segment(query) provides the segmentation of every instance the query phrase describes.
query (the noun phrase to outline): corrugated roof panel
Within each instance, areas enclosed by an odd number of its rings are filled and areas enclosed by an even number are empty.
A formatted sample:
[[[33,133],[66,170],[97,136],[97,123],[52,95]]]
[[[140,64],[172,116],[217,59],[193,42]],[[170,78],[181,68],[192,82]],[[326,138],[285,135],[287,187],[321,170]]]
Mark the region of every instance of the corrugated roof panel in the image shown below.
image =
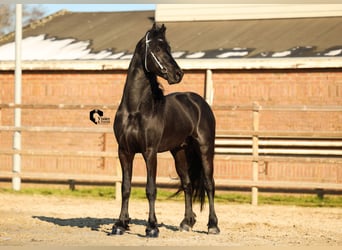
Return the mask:
[[[185,22],[166,22],[167,36],[173,52],[178,54],[178,58],[242,58],[309,57],[337,57],[342,56],[342,17],[326,17],[321,18],[276,19]],[[109,12],[79,13],[65,12],[57,14],[28,26],[24,28],[23,37],[24,54],[27,60],[102,59],[123,59],[130,58],[138,41],[154,23],[154,11],[143,11],[141,12]],[[14,56],[14,33],[0,38],[0,60],[13,60]],[[33,51],[34,46],[37,50]]]

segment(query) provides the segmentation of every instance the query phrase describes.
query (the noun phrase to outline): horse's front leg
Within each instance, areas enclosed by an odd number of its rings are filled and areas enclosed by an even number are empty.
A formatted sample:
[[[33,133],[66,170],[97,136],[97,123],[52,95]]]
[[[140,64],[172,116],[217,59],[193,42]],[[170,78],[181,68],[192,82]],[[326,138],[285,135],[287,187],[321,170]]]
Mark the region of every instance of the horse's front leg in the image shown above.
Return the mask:
[[[147,237],[158,237],[159,235],[159,230],[157,226],[157,221],[155,213],[156,188],[156,182],[157,160],[157,153],[156,151],[151,149],[152,150],[147,150],[143,155],[146,163],[147,171],[146,195],[148,199],[149,205],[149,214],[147,226],[145,231]]]
[[[112,229],[112,234],[117,235],[122,235],[125,231],[129,229],[128,225],[130,220],[128,210],[129,201],[131,190],[132,169],[132,165],[134,157],[134,154],[126,152],[120,149],[119,150],[119,156],[122,172],[122,184],[121,189],[122,199],[121,210],[119,218],[115,223]]]

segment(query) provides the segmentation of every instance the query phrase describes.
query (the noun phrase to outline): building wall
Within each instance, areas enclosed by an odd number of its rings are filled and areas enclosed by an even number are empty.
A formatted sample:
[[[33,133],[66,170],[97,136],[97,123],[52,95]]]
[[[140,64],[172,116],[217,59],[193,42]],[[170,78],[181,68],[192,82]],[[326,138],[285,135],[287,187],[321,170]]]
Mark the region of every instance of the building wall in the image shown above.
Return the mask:
[[[342,70],[296,70],[271,70],[235,71],[216,71],[213,75],[215,97],[213,105],[244,105],[258,102],[261,106],[266,105],[302,105],[333,106],[342,104]],[[341,122],[342,116],[340,112],[331,112],[327,113],[315,112],[272,112],[262,111],[261,118],[260,130],[303,130],[314,131],[318,130],[327,131],[342,131],[342,126]],[[218,129],[251,129],[252,122],[247,122],[251,117],[250,111],[246,113],[241,111],[231,112],[221,111],[222,115],[226,117],[226,122],[218,122]]]
[[[215,105],[250,105],[254,102],[265,105],[342,105],[342,69],[332,70],[213,70],[214,97],[213,102],[214,111],[217,121],[217,130],[252,130],[252,113],[248,111],[215,110]],[[51,71],[24,71],[22,83],[22,104],[86,104],[93,105],[95,110],[98,105],[119,103],[122,93],[126,76],[124,71],[119,70],[93,71]],[[109,151],[115,154],[117,147],[113,134],[55,133],[22,132],[22,149],[35,149],[71,151]],[[260,130],[315,131],[342,131],[342,112],[280,112],[262,111],[260,115]],[[95,158],[23,156],[22,171],[35,172],[73,173],[114,175],[116,171],[114,159]],[[320,181],[330,181],[342,183],[342,169],[336,164],[313,164],[290,162],[273,162],[260,164],[260,179],[275,180]],[[22,109],[22,126],[29,126],[108,127],[112,126],[115,110],[104,110],[104,116],[112,119],[110,124],[95,125],[89,119],[89,110],[36,110]],[[243,160],[238,161],[224,160],[218,156],[215,161],[215,178],[251,179],[251,162]],[[182,83],[169,86],[164,80],[160,80],[166,93],[177,91],[191,91],[196,92],[203,96],[205,88],[205,70],[186,70]],[[0,103],[13,103],[14,76],[12,71],[2,71],[0,75]],[[159,163],[158,174],[162,176],[176,176],[172,160],[160,159]],[[0,125],[13,125],[13,109],[1,109],[0,114]],[[12,149],[12,132],[0,132],[0,149]],[[12,157],[0,155],[0,170],[11,171]],[[134,174],[138,176],[145,175],[145,167],[140,156],[136,158]]]

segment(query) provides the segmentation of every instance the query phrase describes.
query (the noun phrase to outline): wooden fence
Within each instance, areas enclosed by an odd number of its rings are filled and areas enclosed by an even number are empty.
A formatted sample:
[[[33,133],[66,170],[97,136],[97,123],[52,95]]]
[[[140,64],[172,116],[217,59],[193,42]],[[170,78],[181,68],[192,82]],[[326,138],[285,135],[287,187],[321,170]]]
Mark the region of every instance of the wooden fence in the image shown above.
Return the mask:
[[[252,180],[216,180],[216,187],[221,188],[232,188],[236,187],[251,188],[252,192],[252,205],[258,205],[258,188],[304,190],[325,190],[342,191],[342,183],[336,183],[273,181],[259,181],[259,166],[261,162],[280,161],[332,163],[342,167],[342,131],[260,131],[259,127],[260,119],[259,115],[260,111],[281,111],[342,112],[342,106],[261,106],[255,103],[253,105],[237,106],[213,106],[213,110],[242,111],[248,111],[253,113],[252,130],[217,131],[215,152],[217,158],[228,160],[247,160],[252,162]],[[23,179],[28,182],[67,183],[72,187],[77,183],[98,185],[115,183],[117,192],[121,189],[121,169],[115,152],[99,151],[87,151],[29,150],[0,149],[0,154],[12,155],[51,156],[101,157],[107,158],[112,157],[116,158],[117,177],[81,175],[37,173],[39,174],[0,171],[0,181],[9,180],[14,177]],[[50,132],[105,133],[112,133],[112,128],[56,127],[26,126],[15,127],[11,126],[0,126],[0,131],[8,131]],[[0,109],[26,109],[64,109],[89,110],[93,109],[95,105],[72,105],[60,104],[56,105],[24,104],[19,105],[13,104],[0,104]],[[177,184],[178,180],[159,177],[157,181],[158,185],[173,186]],[[142,185],[145,181],[145,177],[133,176],[133,184]],[[97,105],[98,109],[116,110],[117,105]],[[118,192],[116,196],[118,200],[121,196]]]

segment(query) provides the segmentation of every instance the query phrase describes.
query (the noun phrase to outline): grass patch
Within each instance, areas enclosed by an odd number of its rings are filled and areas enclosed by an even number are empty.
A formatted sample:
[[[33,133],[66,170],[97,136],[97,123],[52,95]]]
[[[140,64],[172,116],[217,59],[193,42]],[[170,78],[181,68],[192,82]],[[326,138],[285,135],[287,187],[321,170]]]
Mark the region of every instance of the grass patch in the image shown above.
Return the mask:
[[[258,204],[263,205],[284,205],[293,206],[316,207],[342,207],[342,196],[332,195],[325,195],[323,199],[314,194],[285,194],[259,193],[258,200]],[[239,204],[247,203],[250,204],[251,202],[251,197],[250,193],[240,193],[222,192],[224,193],[217,192],[216,199],[217,202],[227,202]]]
[[[245,204],[251,203],[251,195],[250,195],[246,193],[224,193],[216,192],[215,198],[215,202],[222,203],[228,202],[229,203],[233,203],[242,204],[247,203]]]
[[[324,198],[320,198],[316,195],[291,195],[285,194],[287,195],[260,195],[259,199],[259,203],[261,204],[276,205],[290,205],[310,207],[342,207],[342,196],[325,195]]]
[[[33,195],[56,196],[61,196],[85,198],[114,199],[115,197],[115,187],[84,187],[80,186],[73,191],[64,186],[56,187],[45,187],[25,187],[20,191],[14,191],[9,188],[0,188],[0,193],[8,193],[20,195]],[[313,207],[342,207],[342,196],[325,195],[323,199],[320,198],[313,194],[312,195],[280,194],[273,194],[259,193],[259,205],[287,205]],[[242,193],[218,191],[216,193],[215,202],[219,203],[240,204],[251,204],[251,197],[250,193]],[[175,193],[175,189],[164,189],[158,188],[157,199],[159,201],[175,201],[184,202],[184,196],[182,193],[176,196],[171,197]],[[131,199],[146,200],[145,188],[137,187],[132,187]]]
[[[9,188],[0,188],[0,193],[7,193],[19,195],[33,195],[56,196],[77,197],[84,198],[92,198],[111,199],[115,198],[115,187],[82,187],[80,186],[74,190],[71,190],[65,186],[55,187],[45,187],[35,187],[23,188],[19,191],[14,191]],[[171,197],[175,192],[174,190],[158,189],[157,196],[157,200],[164,201],[170,200],[175,201],[183,201],[183,194]],[[146,200],[145,188],[136,187],[132,187],[131,194],[131,199]]]
[[[79,197],[92,198],[106,198],[111,199],[115,198],[115,189],[108,187],[96,187],[80,188],[75,190],[71,190],[64,187],[37,187],[23,188],[19,191],[14,191],[10,189],[6,188],[0,188],[0,193],[9,193],[21,195],[34,195],[55,196]]]

